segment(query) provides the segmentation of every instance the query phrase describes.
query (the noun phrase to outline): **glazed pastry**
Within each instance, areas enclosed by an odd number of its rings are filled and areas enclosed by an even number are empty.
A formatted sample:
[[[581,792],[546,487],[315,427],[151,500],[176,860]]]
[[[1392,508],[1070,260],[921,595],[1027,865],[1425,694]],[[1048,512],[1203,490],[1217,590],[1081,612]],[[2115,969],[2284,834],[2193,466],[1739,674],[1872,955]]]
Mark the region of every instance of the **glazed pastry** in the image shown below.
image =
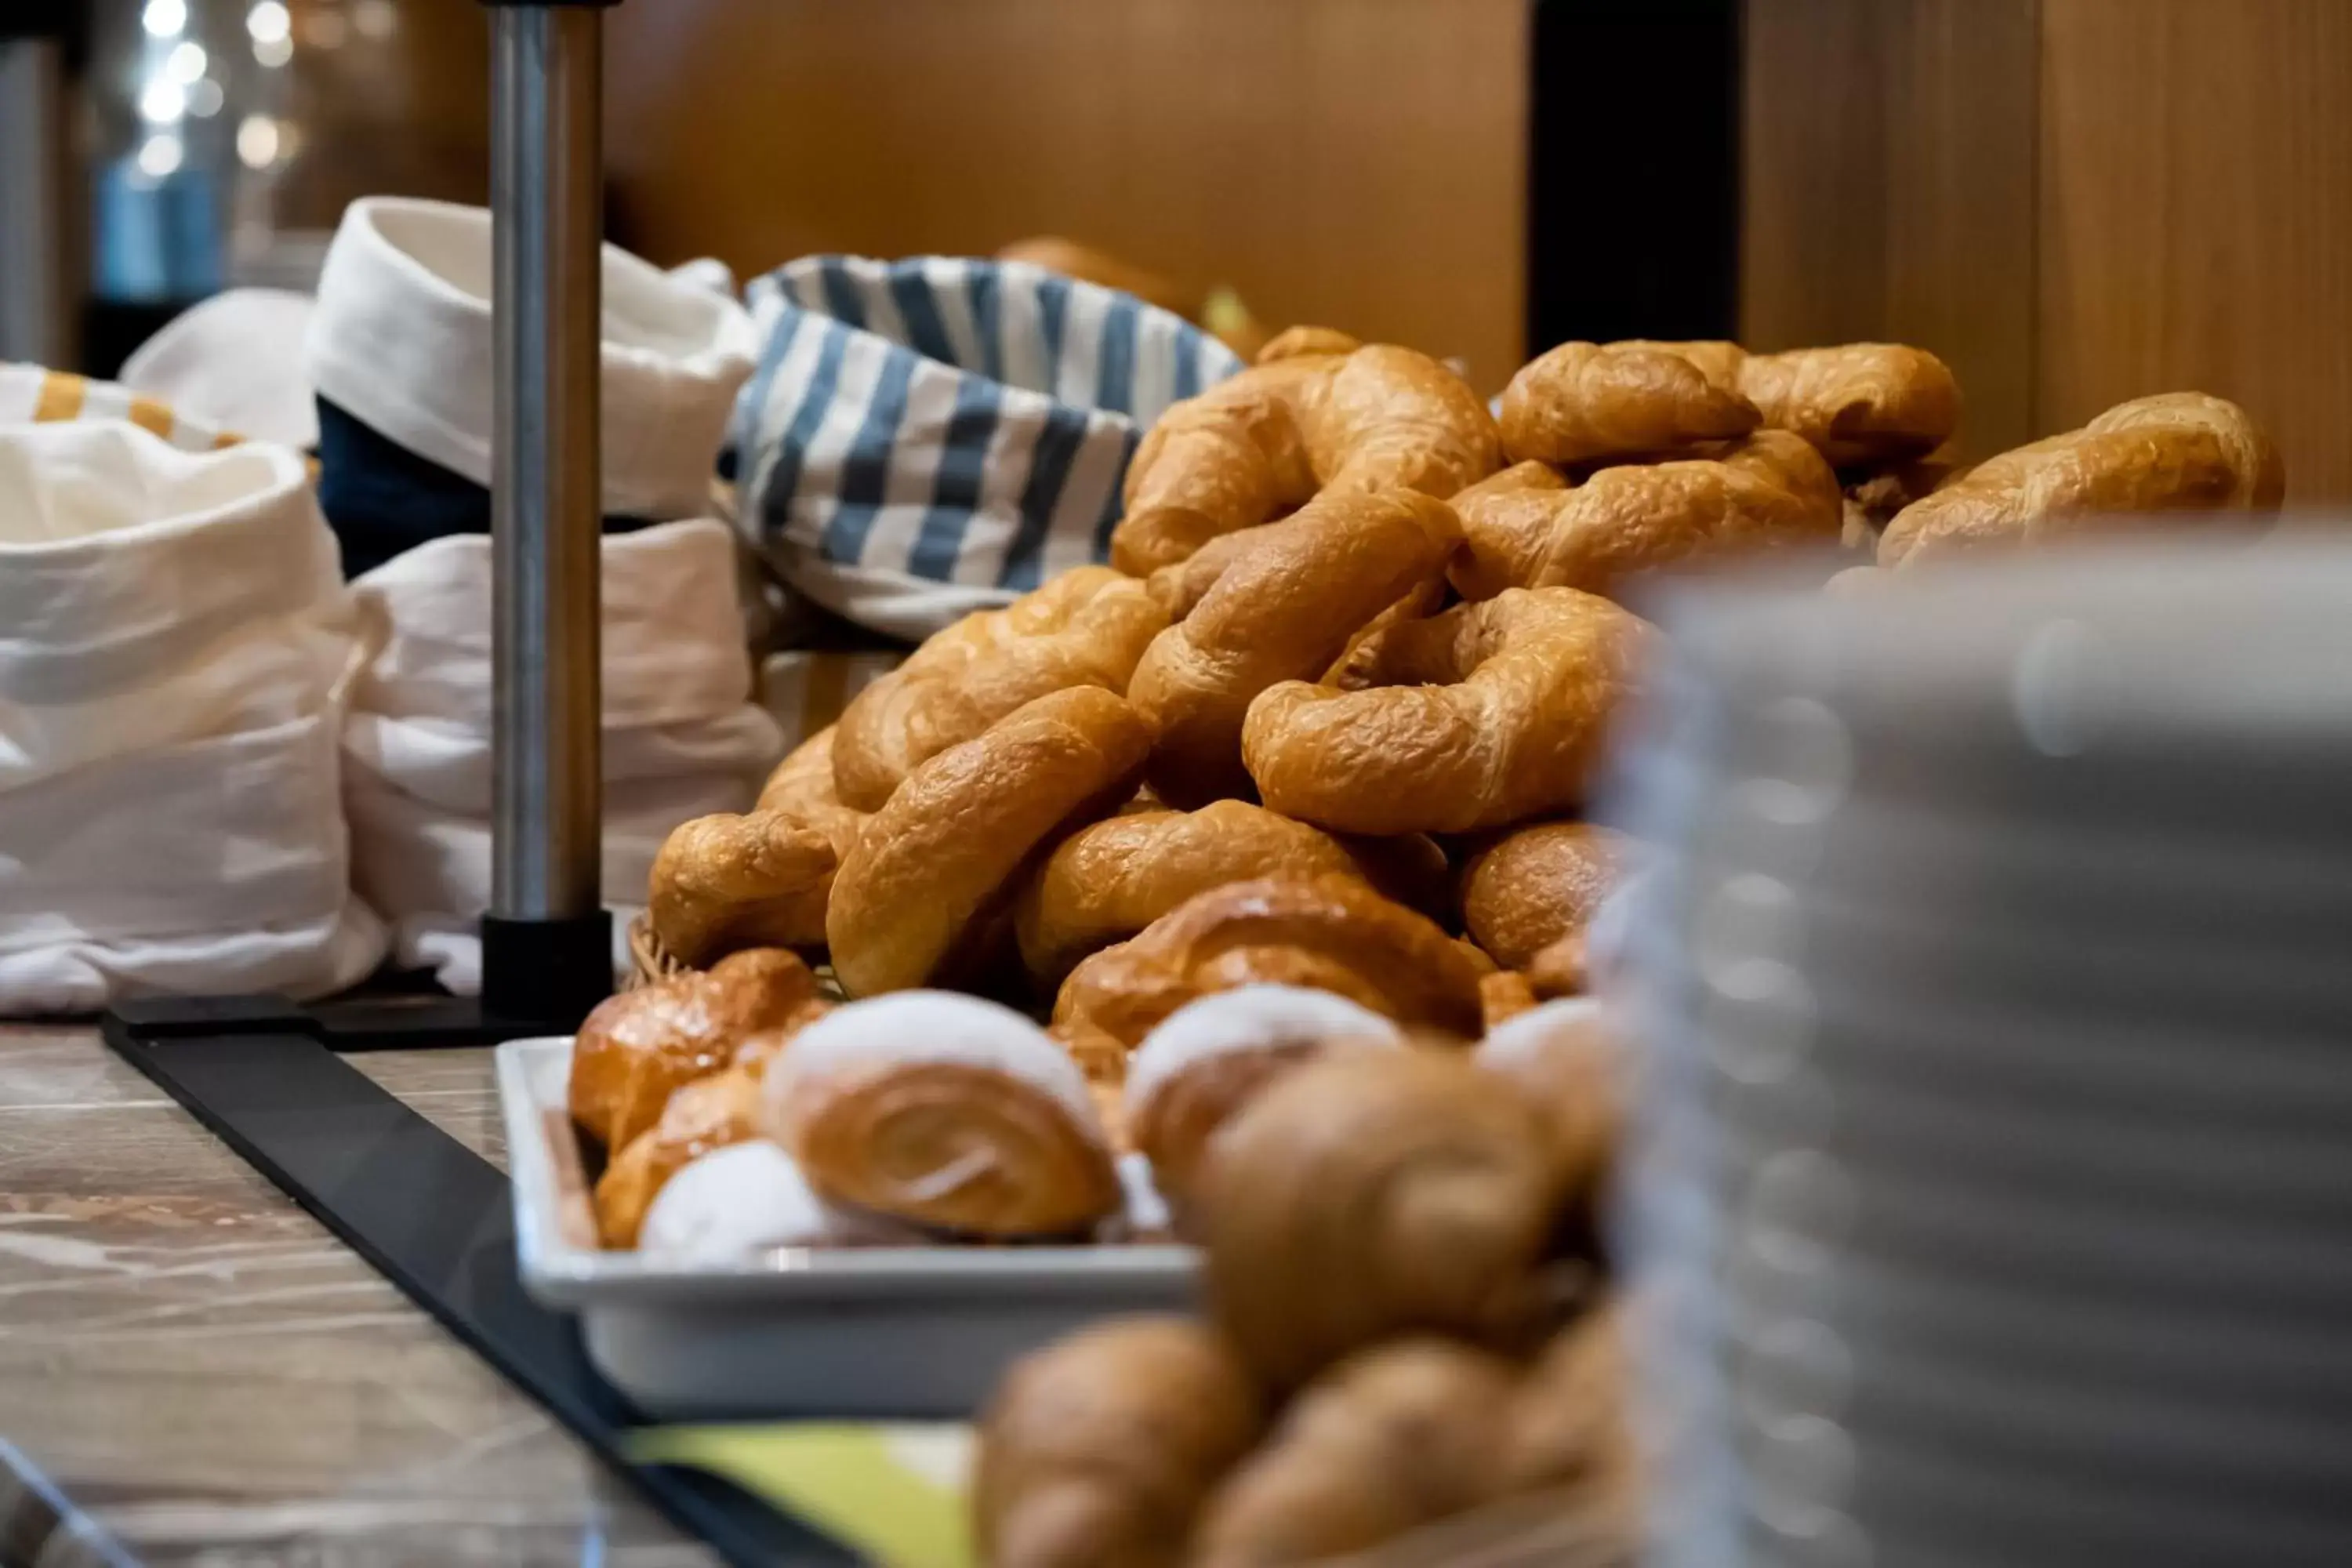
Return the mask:
[[[1469,831],[1577,808],[1613,710],[1632,690],[1651,630],[1630,613],[1592,595],[1554,588],[1516,591],[1392,628],[1367,648],[1358,673],[1366,689],[1348,692],[1294,680],[1269,687],[1250,705],[1242,732],[1242,754],[1268,809],[1334,830],[1374,835]]]
[[[1284,1568],[1339,1559],[1478,1506],[1501,1494],[1509,1433],[1496,1413],[1511,1409],[1517,1381],[1508,1363],[1475,1349],[1437,1339],[1409,1339],[1370,1349],[1339,1365],[1302,1394],[1267,1440],[1211,1497],[1200,1518],[1195,1562],[1199,1568]]]
[[[835,976],[852,995],[868,995],[922,984],[972,960],[1010,891],[1007,885],[1036,848],[1063,832],[1116,810],[1132,793],[1151,743],[1151,728],[1129,703],[1097,687],[1078,687],[1044,696],[1010,714],[979,736],[926,760],[869,821],[836,876],[825,920]]]
[[[1631,1484],[1637,1459],[1628,1395],[1622,1307],[1612,1300],[1601,1304],[1556,1333],[1514,1394],[1509,1408],[1498,1477],[1505,1490],[1517,1493],[1573,1485],[1622,1490]]]
[[[1190,813],[1165,811],[1129,813],[1084,827],[1061,842],[1025,885],[1015,908],[1015,925],[1024,964],[1045,990],[1052,990],[1086,955],[1132,936],[1187,900],[1226,883],[1270,875],[1360,877],[1399,898],[1431,898],[1427,864],[1411,848],[1366,847],[1360,858],[1349,846],[1319,830],[1243,802],[1227,799]]]
[[[1005,1238],[1075,1236],[1119,1209],[1123,1192],[1085,1079],[1068,1057],[1035,1026],[1008,1008],[950,992],[910,992],[841,1006],[801,1032],[764,1079],[764,1125],[797,1160],[815,1189],[833,1200],[932,1229],[967,1236]]]
[[[1541,824],[1511,831],[1475,850],[1465,863],[1461,881],[1461,904],[1467,932],[1505,969],[1524,969],[1542,947],[1582,932],[1615,884],[1632,852],[1631,842],[1619,834],[1591,824],[1571,821]]]
[[[1607,595],[1633,575],[1780,548],[1834,545],[1843,529],[1843,500],[1832,470],[1806,441],[1784,431],[1765,430],[1730,445],[1686,452],[1676,460],[1602,469],[1582,484],[1565,490],[1524,489],[1463,498],[1459,511],[1466,546],[1452,571],[1452,581],[1466,598],[1485,599],[1511,587],[1568,586]]]
[[[1122,693],[1146,646],[1169,622],[1147,587],[1107,568],[1088,566],[1065,573],[1001,611],[985,612],[938,635],[898,668],[862,689],[844,711],[833,746],[835,778],[842,801],[861,811],[877,811],[910,772],[948,747],[973,739],[999,720],[1036,698],[1080,685]],[[993,616],[982,626],[968,623]]]
[[[2237,405],[2199,393],[2176,393],[2139,399],[2108,409],[2084,427],[1993,457],[1896,515],[1879,540],[1877,562],[1881,568],[1903,568],[1988,548],[2043,543],[2148,514],[2275,513],[2284,497],[2284,468],[2269,438]]]
[[[764,1251],[779,1247],[921,1245],[929,1238],[874,1216],[846,1212],[826,1202],[813,1190],[789,1155],[772,1142],[753,1138],[709,1152],[679,1170],[653,1200],[639,1234],[638,1249],[649,1258],[670,1264],[721,1266],[743,1262]]]
[[[1391,1020],[1336,994],[1276,984],[1253,984],[1202,997],[1176,1011],[1146,1036],[1129,1063],[1126,1093],[1129,1127],[1136,1145],[1150,1161],[1158,1189],[1180,1213],[1189,1206],[1200,1163],[1214,1133],[1241,1106],[1291,1068],[1334,1051],[1402,1047],[1404,1036]]]
[[[1405,1331],[1423,1330],[1502,1344],[1518,1343],[1542,1320],[1546,1285],[1539,1269],[1556,1225],[1559,1172],[1537,1110],[1509,1084],[1454,1051],[1408,1050],[1339,1054],[1288,1072],[1246,1105],[1221,1130],[1196,1188],[1213,1313],[1255,1368],[1275,1386],[1296,1386],[1349,1352]]]
[[[1695,345],[1634,342],[1603,344],[1570,341],[1528,362],[1512,379],[1499,401],[1499,424],[1504,451],[1510,460],[1565,465],[1684,452],[1700,444],[1740,437],[1758,427],[1763,416],[1736,387],[1736,345],[1719,344],[1708,363],[1685,351]]]
[[[1623,1098],[1618,1053],[1605,1028],[1601,1004],[1587,996],[1549,1001],[1494,1026],[1472,1055],[1475,1065],[1514,1084],[1544,1118],[1564,1189],[1587,1204],[1612,1170],[1622,1138]]]
[[[1481,964],[1429,920],[1382,898],[1355,879],[1269,878],[1219,887],[1188,900],[1129,941],[1097,952],[1074,970],[1056,998],[1054,1030],[1096,1077],[1119,1078],[1127,1057],[1156,1026],[1195,998],[1255,983],[1273,983],[1333,993],[1415,1031],[1466,1038],[1479,1031]]]
[[[1834,467],[1881,465],[1920,457],[1947,443],[1958,428],[1961,393],[1948,367],[1934,354],[1905,344],[1853,343],[1742,356],[1738,365],[1738,389],[1759,409],[1765,427],[1788,431],[1807,440]]]
[[[1143,440],[1128,471],[1126,517],[1112,534],[1112,564],[1139,577],[1182,561],[1218,537],[1261,523],[1321,492],[1345,494],[1399,488],[1437,497],[1450,495],[1492,472],[1500,456],[1493,417],[1460,377],[1427,355],[1389,345],[1353,346],[1344,334],[1295,328],[1274,341],[1253,369],[1169,410]]]
[[[1200,1500],[1255,1443],[1265,1421],[1263,1399],[1227,1346],[1210,1331],[1182,1318],[1118,1319],[1086,1329],[1015,1363],[980,1420],[973,1498],[976,1542],[992,1568],[1175,1568],[1187,1561],[1188,1540]]]
[[[1249,792],[1239,745],[1243,720],[1253,698],[1277,682],[1318,677],[1344,652],[1357,631],[1419,584],[1439,575],[1461,535],[1447,505],[1405,490],[1370,494],[1327,490],[1234,561],[1183,620],[1160,635],[1146,651],[1129,687],[1129,698],[1160,732],[1148,773],[1155,791],[1172,804],[1189,806]]]
[[[591,1012],[575,1037],[569,1087],[570,1113],[577,1126],[614,1153],[656,1123],[677,1087],[722,1069],[741,1040],[760,1032],[791,1025],[816,995],[814,976],[803,962],[790,952],[769,949],[733,953],[705,973],[688,973],[609,998]]]
[[[707,1152],[759,1135],[760,1077],[748,1066],[732,1066],[679,1087],[672,1095],[656,1124],[629,1142],[609,1163],[594,1188],[594,1206],[602,1245],[612,1249],[635,1247],[647,1210],[666,1184],[682,1168]]]
[[[866,815],[843,804],[835,784],[833,744],[838,727],[829,725],[799,745],[772,772],[757,801],[755,811],[779,811],[794,816],[824,832],[835,847],[836,858],[846,854]]]
[[[730,952],[754,947],[819,947],[824,941],[825,912],[838,862],[834,834],[792,811],[756,811],[748,815],[717,814],[688,821],[669,833],[654,862],[648,888],[646,919],[664,954],[688,968],[704,968]]]
[[[1139,1152],[1130,1152],[1120,1154],[1116,1163],[1123,1192],[1123,1210],[1118,1222],[1120,1240],[1135,1242],[1164,1242],[1173,1238],[1173,1218],[1166,1199],[1154,1177],[1149,1159]]]

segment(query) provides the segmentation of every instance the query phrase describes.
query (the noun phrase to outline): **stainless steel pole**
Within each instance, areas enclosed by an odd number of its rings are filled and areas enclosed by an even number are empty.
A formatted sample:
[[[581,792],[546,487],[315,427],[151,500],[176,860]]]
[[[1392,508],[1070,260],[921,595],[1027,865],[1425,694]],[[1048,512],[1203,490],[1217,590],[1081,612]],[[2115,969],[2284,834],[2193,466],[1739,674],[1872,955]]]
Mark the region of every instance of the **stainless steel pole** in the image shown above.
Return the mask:
[[[484,1000],[494,1014],[562,1021],[610,990],[610,927],[601,903],[599,442],[602,11],[595,4],[498,4],[493,17],[493,174],[496,416],[493,476],[495,719],[492,908],[484,923]]]
[[[0,360],[24,360],[63,369],[70,364],[64,272],[62,178],[64,111],[61,48],[56,37],[0,36]]]

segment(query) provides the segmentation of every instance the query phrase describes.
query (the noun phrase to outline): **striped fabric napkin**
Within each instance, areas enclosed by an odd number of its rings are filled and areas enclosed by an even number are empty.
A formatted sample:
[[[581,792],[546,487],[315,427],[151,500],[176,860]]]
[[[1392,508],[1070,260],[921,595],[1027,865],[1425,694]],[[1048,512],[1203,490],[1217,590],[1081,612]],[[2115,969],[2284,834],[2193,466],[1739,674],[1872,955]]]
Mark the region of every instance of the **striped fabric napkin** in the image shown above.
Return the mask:
[[[928,256],[896,262],[819,255],[753,281],[749,302],[764,342],[756,373],[739,402],[731,440],[746,530],[783,581],[849,620],[889,636],[916,641],[970,611],[1001,605],[1064,569],[1105,558],[1126,465],[1141,434],[1169,405],[1242,369],[1240,359],[1215,339],[1173,313],[1028,264]]]
[[[121,385],[27,363],[0,363],[0,426],[78,420],[122,420],[149,431],[180,450],[200,452],[236,445],[243,437],[180,415],[164,403],[135,394]]]

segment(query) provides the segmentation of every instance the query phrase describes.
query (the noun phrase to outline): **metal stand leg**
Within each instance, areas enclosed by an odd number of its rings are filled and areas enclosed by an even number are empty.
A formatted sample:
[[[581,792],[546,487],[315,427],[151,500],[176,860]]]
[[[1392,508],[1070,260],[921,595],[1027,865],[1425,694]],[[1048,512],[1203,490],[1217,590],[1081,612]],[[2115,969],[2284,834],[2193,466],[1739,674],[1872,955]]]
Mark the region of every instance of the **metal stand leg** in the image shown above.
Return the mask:
[[[483,1005],[495,1015],[575,1021],[610,990],[612,937],[601,900],[599,444],[602,5],[541,2],[500,5],[493,10],[493,184],[497,420],[493,479],[495,714],[493,895],[483,930]]]

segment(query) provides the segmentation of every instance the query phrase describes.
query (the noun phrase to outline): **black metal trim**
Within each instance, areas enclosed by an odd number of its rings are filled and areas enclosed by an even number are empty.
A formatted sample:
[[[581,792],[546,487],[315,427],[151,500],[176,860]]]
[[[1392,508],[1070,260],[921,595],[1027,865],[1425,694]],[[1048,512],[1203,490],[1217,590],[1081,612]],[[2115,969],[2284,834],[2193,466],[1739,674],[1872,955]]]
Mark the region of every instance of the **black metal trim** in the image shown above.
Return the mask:
[[[624,1445],[644,1418],[589,1365],[572,1319],[533,1302],[519,1279],[508,1178],[343,1060],[338,1050],[478,1045],[511,1035],[467,1004],[355,1002],[307,1010],[265,997],[130,1004],[101,1021],[105,1043],[464,1343],[550,1412],[674,1523],[701,1538],[730,1563],[834,1565],[861,1561],[845,1547],[729,1483],[698,1471],[632,1463]]]

